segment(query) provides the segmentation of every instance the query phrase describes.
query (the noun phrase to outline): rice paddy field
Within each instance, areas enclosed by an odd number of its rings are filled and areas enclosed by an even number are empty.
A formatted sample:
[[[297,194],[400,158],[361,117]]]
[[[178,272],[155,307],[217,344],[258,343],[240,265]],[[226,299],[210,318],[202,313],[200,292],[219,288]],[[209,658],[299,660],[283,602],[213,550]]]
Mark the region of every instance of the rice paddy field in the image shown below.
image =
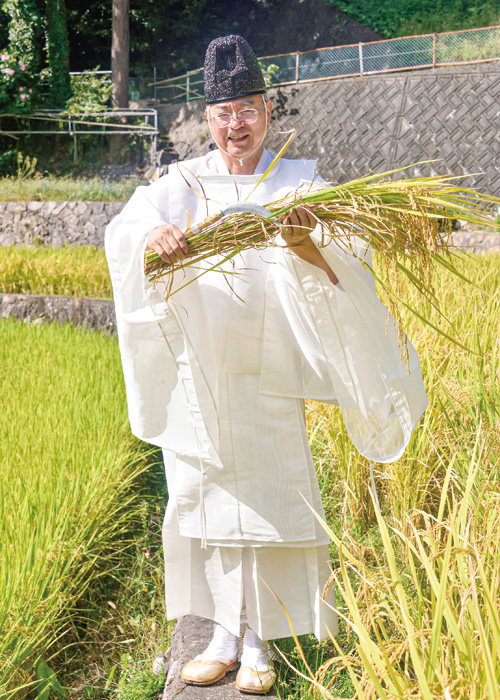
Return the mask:
[[[54,248],[47,246],[0,246],[0,292],[21,294],[93,297],[105,299],[112,299],[111,283],[103,249],[86,246],[69,246],[61,248]]]
[[[140,548],[145,544],[143,521],[150,518],[152,489],[146,486],[144,473],[151,470],[151,458],[130,434],[116,338],[65,326],[32,326],[4,319],[0,323],[0,392],[2,409],[0,413],[0,685],[0,697],[47,697],[47,680],[57,668],[55,689],[70,686],[81,692],[95,683],[104,689],[110,671],[130,648],[131,625],[132,603],[142,585],[140,566],[148,565]],[[149,607],[151,588],[161,591],[157,570],[150,570],[144,598]],[[105,659],[112,660],[106,672]],[[98,656],[89,650],[99,648]],[[115,667],[115,686],[119,675]]]
[[[342,627],[337,639],[319,644],[311,637],[277,641],[281,699],[326,698],[454,700],[500,698],[500,314],[500,255],[474,258],[461,257],[456,263],[472,284],[443,273],[435,280],[437,295],[452,327],[428,304],[416,301],[412,288],[402,288],[402,301],[416,304],[420,312],[469,349],[458,346],[402,309],[408,335],[419,352],[430,404],[404,457],[394,464],[374,466],[379,512],[370,489],[369,464],[354,452],[336,408],[312,402],[307,405],[307,421],[327,515],[326,526],[330,534],[333,576]],[[140,658],[142,672],[167,641],[168,629],[161,624],[162,573],[158,537],[162,505],[147,505],[141,487],[149,461],[129,435],[116,339],[68,327],[27,325],[4,320],[0,322],[1,389],[0,602],[0,695],[34,698],[43,687],[43,662],[56,672],[61,697],[124,698],[131,688],[129,671]],[[102,283],[88,275],[78,294],[106,296]],[[26,287],[44,294],[43,283],[31,287],[34,267],[48,263],[42,257],[26,266]],[[11,254],[0,250],[0,291],[6,291],[5,259]],[[128,698],[149,698],[145,679]],[[82,259],[67,257],[61,267],[77,271]]]
[[[335,409],[319,405],[309,405],[308,417],[310,437],[322,480],[332,545],[334,579],[346,635],[319,668],[307,672],[319,693],[327,698],[343,697],[342,689],[350,685],[352,696],[369,699],[419,698],[429,700],[500,698],[500,351],[500,256],[461,259],[460,268],[478,287],[442,275],[435,281],[442,307],[453,324],[453,334],[471,350],[463,350],[406,314],[408,333],[419,352],[430,403],[404,457],[391,465],[375,465],[375,479],[381,510],[376,509],[370,487],[369,464],[353,452]],[[440,323],[436,310],[419,307],[431,321]],[[405,289],[405,300],[411,300],[412,290]]]

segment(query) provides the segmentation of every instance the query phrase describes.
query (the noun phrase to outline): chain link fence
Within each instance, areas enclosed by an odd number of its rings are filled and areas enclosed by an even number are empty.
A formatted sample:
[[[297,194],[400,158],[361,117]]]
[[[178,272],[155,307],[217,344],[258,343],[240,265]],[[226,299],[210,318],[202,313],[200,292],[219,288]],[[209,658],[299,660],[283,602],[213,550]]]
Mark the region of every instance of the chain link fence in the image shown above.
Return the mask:
[[[360,73],[375,73],[402,70],[417,67],[428,67],[434,65],[434,35],[426,35],[422,36],[407,37],[390,41],[373,43],[362,46],[361,58],[362,62]]]
[[[359,45],[352,46],[344,46],[307,53],[299,56],[299,81],[307,81],[347,75],[359,72]]]
[[[436,35],[436,63],[455,63],[470,62],[500,57],[500,27],[493,27],[491,28],[485,28],[480,30],[441,34]]]
[[[407,37],[321,49],[308,52],[277,55],[259,59],[266,70],[273,66],[273,86],[285,85],[336,78],[440,66],[500,59],[500,26],[468,30]],[[172,102],[187,101],[203,97],[203,68],[177,77],[148,84],[154,91],[154,102]]]

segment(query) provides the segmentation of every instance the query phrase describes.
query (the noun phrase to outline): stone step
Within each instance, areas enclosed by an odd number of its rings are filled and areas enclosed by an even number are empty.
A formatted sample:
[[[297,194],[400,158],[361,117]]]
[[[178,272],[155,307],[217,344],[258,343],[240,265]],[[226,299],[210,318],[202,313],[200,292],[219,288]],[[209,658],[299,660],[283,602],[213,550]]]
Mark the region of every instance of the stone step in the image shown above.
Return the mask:
[[[213,631],[213,623],[207,619],[192,615],[188,615],[178,619],[173,633],[170,651],[170,658],[165,687],[162,700],[172,700],[177,697],[183,700],[243,700],[248,696],[237,690],[235,685],[236,671],[231,672],[218,682],[210,686],[202,686],[186,685],[181,678],[181,670],[186,663],[205,650],[211,640]],[[277,700],[277,696],[274,687],[265,697]],[[242,628],[245,629],[245,620],[242,616]]]

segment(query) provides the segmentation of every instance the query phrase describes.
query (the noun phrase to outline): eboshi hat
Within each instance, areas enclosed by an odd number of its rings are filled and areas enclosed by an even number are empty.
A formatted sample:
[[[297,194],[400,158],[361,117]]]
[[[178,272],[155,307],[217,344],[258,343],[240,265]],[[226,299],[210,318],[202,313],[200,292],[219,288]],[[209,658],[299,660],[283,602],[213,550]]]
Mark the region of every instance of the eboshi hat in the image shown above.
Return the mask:
[[[236,35],[229,35],[213,40],[209,45],[206,52],[204,68],[204,84],[206,101],[209,104],[256,94],[266,94],[266,88],[263,74],[255,54],[249,44],[243,37]]]

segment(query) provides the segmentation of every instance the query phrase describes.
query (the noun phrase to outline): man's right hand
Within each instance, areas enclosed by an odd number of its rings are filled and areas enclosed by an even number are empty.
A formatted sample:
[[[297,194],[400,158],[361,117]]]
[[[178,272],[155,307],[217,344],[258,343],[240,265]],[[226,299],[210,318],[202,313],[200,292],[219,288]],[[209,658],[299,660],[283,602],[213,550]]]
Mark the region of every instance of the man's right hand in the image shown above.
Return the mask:
[[[147,241],[146,250],[154,250],[165,262],[169,262],[172,265],[185,259],[188,249],[188,245],[184,233],[176,226],[172,224],[165,224],[154,228]]]

